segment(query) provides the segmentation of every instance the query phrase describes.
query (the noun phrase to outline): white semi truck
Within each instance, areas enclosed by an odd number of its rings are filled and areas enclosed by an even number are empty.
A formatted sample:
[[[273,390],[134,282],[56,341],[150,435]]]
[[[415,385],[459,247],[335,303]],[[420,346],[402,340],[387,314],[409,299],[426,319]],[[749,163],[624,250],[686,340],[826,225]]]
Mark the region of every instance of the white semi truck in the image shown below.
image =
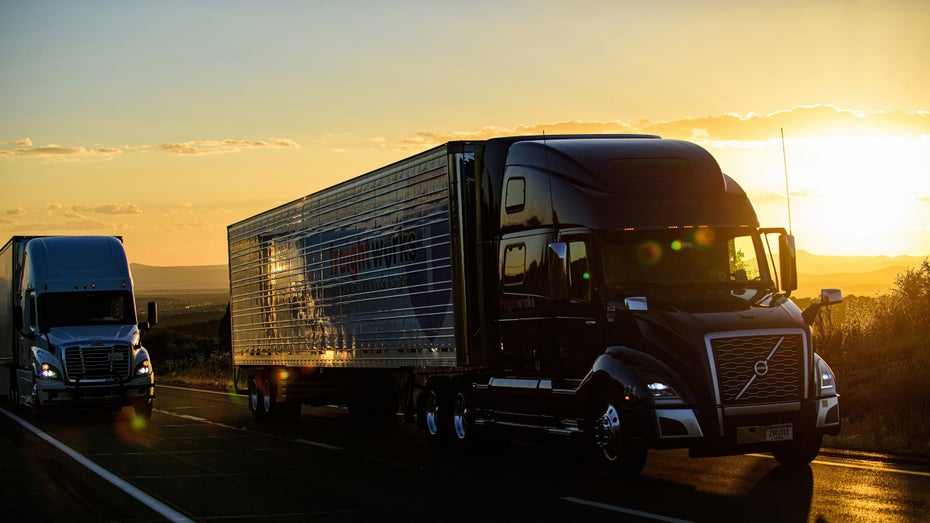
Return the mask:
[[[783,229],[762,229],[747,195],[706,150],[692,143],[646,135],[511,136],[483,141],[450,142],[228,226],[233,360],[241,389],[248,389],[250,409],[257,418],[298,415],[302,404],[345,403],[353,414],[403,413],[419,422],[430,440],[440,445],[469,446],[479,434],[574,437],[606,468],[625,476],[639,474],[649,449],[688,448],[692,456],[770,452],[782,463],[807,463],[818,454],[823,435],[840,431],[839,398],[833,373],[814,349],[810,326],[814,309],[802,313],[788,295],[796,286],[794,238]],[[817,306],[839,302],[842,293],[828,288]]]
[[[13,236],[0,251],[0,391],[14,408],[26,407],[41,413],[52,409],[85,407],[117,409],[132,405],[137,416],[150,418],[155,397],[154,370],[148,353],[141,343],[141,335],[157,321],[156,302],[149,302],[147,321],[138,322],[131,273],[121,238],[112,236]]]

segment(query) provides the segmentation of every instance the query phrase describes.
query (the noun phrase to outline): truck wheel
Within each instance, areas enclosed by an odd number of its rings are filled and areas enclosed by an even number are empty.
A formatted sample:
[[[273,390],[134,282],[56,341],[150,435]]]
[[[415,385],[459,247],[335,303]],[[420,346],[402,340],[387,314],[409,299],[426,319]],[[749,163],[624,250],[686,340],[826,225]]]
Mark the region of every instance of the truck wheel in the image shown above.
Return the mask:
[[[146,420],[150,420],[152,416],[154,401],[147,401],[146,403],[134,406],[134,413],[136,417]]]
[[[450,388],[445,382],[429,382],[421,396],[423,404],[424,425],[429,443],[436,447],[447,447],[451,441],[452,423],[451,417],[452,407],[452,401]]]
[[[254,418],[259,420],[265,418],[268,413],[266,405],[265,395],[259,390],[256,380],[252,378],[249,378],[248,383],[248,399],[249,408],[252,413]]]
[[[14,372],[10,382],[9,398],[10,408],[11,412],[16,412],[20,407],[20,401],[21,401],[19,392],[18,388],[17,377]]]
[[[595,405],[588,420],[588,438],[589,446],[593,452],[595,463],[603,471],[615,476],[629,478],[638,476],[644,467],[647,455],[647,449],[633,444],[624,439],[624,430],[620,407],[621,403],[606,396],[599,400]]]
[[[789,446],[773,450],[772,454],[777,461],[781,464],[790,467],[805,466],[815,459],[819,452],[822,442],[823,435],[819,433],[812,434],[802,434],[799,439],[795,441]]]
[[[451,404],[451,426],[452,432],[451,436],[455,446],[461,450],[470,450],[474,447],[478,439],[476,428],[473,423],[473,413],[469,412],[470,406],[470,397],[465,386],[457,386]]]

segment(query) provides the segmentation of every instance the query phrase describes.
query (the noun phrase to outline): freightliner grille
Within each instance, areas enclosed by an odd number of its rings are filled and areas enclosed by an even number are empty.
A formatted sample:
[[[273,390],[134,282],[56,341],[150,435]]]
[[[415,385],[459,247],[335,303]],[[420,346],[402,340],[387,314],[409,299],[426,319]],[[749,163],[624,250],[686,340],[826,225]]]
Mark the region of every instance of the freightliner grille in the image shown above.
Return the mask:
[[[799,334],[778,334],[772,335],[737,336],[712,339],[711,343],[722,405],[733,405],[778,402],[799,401],[802,395],[803,369],[803,337]]]
[[[64,348],[64,358],[65,374],[69,381],[98,380],[106,379],[110,380],[125,379],[129,377],[131,355],[129,346],[75,346]]]

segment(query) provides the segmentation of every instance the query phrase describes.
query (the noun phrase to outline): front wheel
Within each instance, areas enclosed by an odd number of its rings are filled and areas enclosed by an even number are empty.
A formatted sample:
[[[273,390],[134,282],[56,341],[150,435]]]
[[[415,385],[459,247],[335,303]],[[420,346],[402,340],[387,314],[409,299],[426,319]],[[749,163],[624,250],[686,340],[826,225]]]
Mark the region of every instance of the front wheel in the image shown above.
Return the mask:
[[[147,420],[151,419],[153,410],[154,400],[150,400],[142,404],[134,406],[134,413],[136,417],[142,419]]]
[[[593,453],[594,461],[600,469],[609,474],[620,477],[637,477],[644,467],[647,456],[647,449],[637,444],[626,437],[627,430],[624,426],[622,416],[621,403],[612,399],[608,396],[597,401],[591,411],[588,422],[588,437],[589,447]]]
[[[808,464],[814,460],[818,454],[822,443],[823,435],[820,433],[811,433],[807,434],[803,434],[788,446],[773,450],[772,455],[780,464],[791,467],[803,466]]]

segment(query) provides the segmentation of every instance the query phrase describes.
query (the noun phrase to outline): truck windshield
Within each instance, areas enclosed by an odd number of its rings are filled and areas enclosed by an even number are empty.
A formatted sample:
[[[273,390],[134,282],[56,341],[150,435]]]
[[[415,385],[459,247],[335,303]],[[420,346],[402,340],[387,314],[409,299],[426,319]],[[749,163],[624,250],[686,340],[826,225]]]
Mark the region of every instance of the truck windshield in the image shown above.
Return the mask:
[[[39,329],[44,332],[53,327],[96,325],[131,325],[136,323],[136,316],[132,294],[126,291],[97,291],[93,292],[81,292],[47,293],[39,295],[37,308]]]
[[[668,229],[623,231],[602,237],[601,252],[604,270],[604,280],[608,288],[620,291],[653,286],[666,287],[697,287],[716,286],[733,291],[733,295],[749,300],[762,290],[772,287],[760,238],[754,230],[745,228],[702,228],[672,228]]]

